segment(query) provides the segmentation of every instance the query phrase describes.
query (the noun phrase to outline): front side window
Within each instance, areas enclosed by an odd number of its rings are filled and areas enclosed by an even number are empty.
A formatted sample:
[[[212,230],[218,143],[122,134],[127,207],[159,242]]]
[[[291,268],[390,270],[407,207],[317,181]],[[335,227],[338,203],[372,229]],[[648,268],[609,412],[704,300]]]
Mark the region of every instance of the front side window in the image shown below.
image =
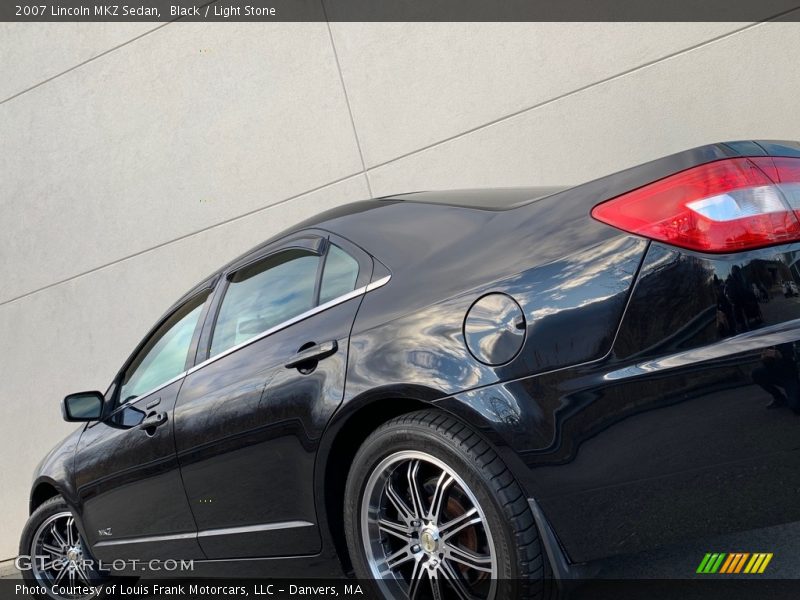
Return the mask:
[[[306,250],[290,249],[272,255],[260,261],[241,269],[230,276],[227,291],[220,307],[211,343],[210,356],[214,356],[314,307],[315,303],[314,293],[320,257]]]
[[[184,371],[192,338],[205,301],[209,293],[205,293],[188,302],[172,314],[153,334],[128,367],[122,379],[119,398],[121,403],[125,403],[160,386]]]

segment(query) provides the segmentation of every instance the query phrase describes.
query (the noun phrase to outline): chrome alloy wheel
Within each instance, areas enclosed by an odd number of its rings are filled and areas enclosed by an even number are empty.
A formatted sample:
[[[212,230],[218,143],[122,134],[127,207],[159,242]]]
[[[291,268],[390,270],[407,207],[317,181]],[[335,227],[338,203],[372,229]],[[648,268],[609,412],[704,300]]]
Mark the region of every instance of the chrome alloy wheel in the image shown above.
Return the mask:
[[[92,576],[93,572],[87,564],[92,558],[86,551],[74,518],[70,512],[64,511],[48,517],[35,532],[31,546],[31,566],[37,583],[50,589],[54,587],[67,590],[96,585],[97,581]],[[51,596],[71,600],[90,597],[95,594],[87,595],[55,594],[51,592]]]
[[[457,598],[461,600],[494,598],[498,567],[491,532],[484,513],[473,493],[459,476],[442,461],[426,453],[417,451],[401,451],[387,457],[374,469],[365,486],[360,512],[362,539],[371,573],[386,596],[392,598],[407,596],[412,600]]]

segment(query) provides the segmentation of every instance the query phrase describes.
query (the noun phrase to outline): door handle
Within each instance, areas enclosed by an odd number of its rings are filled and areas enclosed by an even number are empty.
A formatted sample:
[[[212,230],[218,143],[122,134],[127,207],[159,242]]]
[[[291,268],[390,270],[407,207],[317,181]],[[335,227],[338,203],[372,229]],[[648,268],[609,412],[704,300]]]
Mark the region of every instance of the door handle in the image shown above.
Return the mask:
[[[149,416],[142,421],[138,426],[139,429],[148,430],[153,430],[167,422],[167,413],[156,413]]]
[[[311,361],[319,361],[335,353],[338,349],[338,344],[336,340],[333,340],[314,345],[298,353],[290,362],[286,363],[285,367],[289,369],[300,367]]]

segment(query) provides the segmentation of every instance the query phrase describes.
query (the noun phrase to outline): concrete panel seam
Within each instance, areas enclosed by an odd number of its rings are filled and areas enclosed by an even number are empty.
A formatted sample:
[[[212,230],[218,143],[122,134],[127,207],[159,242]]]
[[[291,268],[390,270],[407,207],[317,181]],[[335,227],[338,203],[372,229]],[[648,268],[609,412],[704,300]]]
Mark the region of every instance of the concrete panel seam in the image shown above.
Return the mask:
[[[258,208],[150,247],[63,279],[54,282],[0,302],[0,306],[11,303],[42,291],[102,269],[212,229],[289,202],[297,198],[363,175],[370,195],[372,191],[369,178],[369,171],[388,165],[403,159],[426,151],[528,112],[617,79],[675,57],[713,43],[720,41],[781,17],[798,9],[792,9],[765,21],[748,24],[742,27],[629,69],[536,104],[492,120],[454,135],[367,168],[365,163],[336,49],[330,24],[326,22],[352,126],[362,165],[362,171],[344,176],[316,187],[291,196],[272,204]],[[31,87],[28,91],[115,50],[151,33],[169,24],[165,23],[78,65],[62,73]],[[1,104],[24,93],[21,92],[0,103]]]
[[[659,63],[737,35],[743,32],[782,17],[799,9],[791,9],[764,21],[750,24],[679,50],[615,74],[593,82],[551,98],[496,118],[453,135],[367,167],[367,172],[369,172],[469,135],[486,128],[506,121],[531,111],[624,77],[636,72],[653,66]]]
[[[355,123],[352,109],[343,74],[341,68],[340,62],[333,34],[327,14],[325,6],[324,0],[320,0],[325,18],[332,50],[346,104],[352,127],[355,141],[362,167],[370,197],[373,195],[369,175],[362,150],[357,128]]]
[[[340,178],[273,203],[224,220],[214,224],[182,235],[178,237],[141,250],[101,265],[40,287],[9,299],[0,302],[0,307],[20,300],[46,290],[101,270],[125,261],[145,254],[191,237],[237,221],[261,212],[281,206],[301,197],[313,193],[358,177],[365,177],[365,173],[359,171]]]
[[[52,81],[85,65],[111,53],[140,39],[168,25],[175,21],[171,21],[161,24],[154,28],[132,38],[120,44],[102,52],[63,71],[41,81],[31,86],[0,101],[0,105],[4,104]]]

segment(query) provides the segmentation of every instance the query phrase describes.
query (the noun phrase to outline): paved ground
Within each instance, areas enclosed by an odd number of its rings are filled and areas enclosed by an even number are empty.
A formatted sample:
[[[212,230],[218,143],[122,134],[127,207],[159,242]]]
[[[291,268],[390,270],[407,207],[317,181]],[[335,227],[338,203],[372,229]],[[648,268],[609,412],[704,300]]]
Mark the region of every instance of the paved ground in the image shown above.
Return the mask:
[[[18,572],[14,567],[13,560],[0,562],[0,578],[10,578],[18,576]]]

